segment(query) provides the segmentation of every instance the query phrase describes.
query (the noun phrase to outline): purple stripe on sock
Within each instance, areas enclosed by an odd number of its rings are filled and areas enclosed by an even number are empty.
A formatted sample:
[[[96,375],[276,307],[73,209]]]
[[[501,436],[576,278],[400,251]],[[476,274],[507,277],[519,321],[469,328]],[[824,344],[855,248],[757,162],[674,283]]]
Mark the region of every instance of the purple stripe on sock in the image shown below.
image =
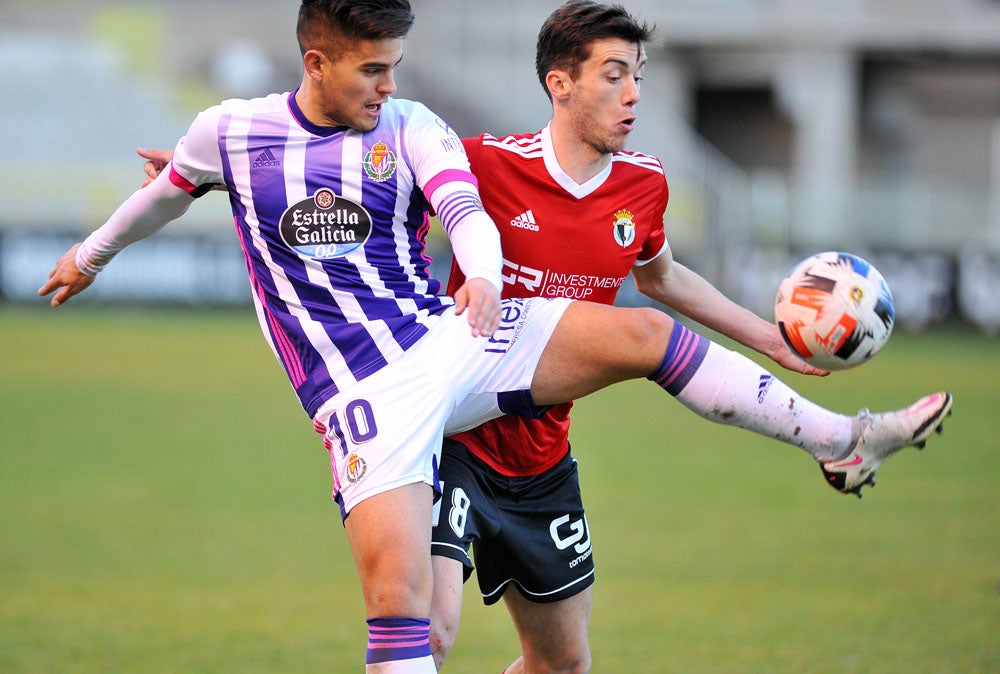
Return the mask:
[[[679,322],[675,321],[674,325],[664,358],[658,368],[646,378],[655,382],[673,396],[679,394],[690,380],[703,361],[709,345],[709,340],[689,330]]]
[[[430,619],[398,617],[400,618],[372,618],[367,621],[369,633],[366,660],[366,664],[373,664],[426,657],[431,655],[429,639]]]

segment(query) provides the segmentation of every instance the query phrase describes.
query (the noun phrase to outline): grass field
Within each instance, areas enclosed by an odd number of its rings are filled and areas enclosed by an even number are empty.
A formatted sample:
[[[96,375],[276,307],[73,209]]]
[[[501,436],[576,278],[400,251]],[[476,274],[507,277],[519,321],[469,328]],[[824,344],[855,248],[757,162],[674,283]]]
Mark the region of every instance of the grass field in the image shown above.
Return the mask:
[[[362,603],[337,510],[329,501],[328,458],[261,337],[251,311],[210,313],[107,311],[69,306],[56,312],[0,308],[0,673],[359,673],[365,638]],[[840,411],[898,408],[927,392],[946,387],[955,394],[955,414],[922,454],[909,449],[879,471],[879,485],[859,501],[828,489],[811,459],[801,451],[698,419],[642,381],[618,386],[578,403],[574,434],[598,568],[591,633],[595,673],[841,672],[922,674],[1000,672],[1000,341],[957,329],[913,336],[900,332],[872,364],[820,380],[789,374],[782,377],[815,400]],[[484,608],[470,583],[459,640],[446,673],[500,672],[519,649],[504,608]]]

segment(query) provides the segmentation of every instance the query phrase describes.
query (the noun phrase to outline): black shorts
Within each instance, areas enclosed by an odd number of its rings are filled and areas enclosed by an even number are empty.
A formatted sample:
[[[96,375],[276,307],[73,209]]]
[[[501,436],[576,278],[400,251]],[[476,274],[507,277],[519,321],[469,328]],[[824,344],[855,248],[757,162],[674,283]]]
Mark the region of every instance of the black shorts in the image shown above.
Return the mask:
[[[473,455],[459,442],[446,438],[443,448],[440,474],[442,497],[435,506],[431,553],[461,561],[465,566],[465,580],[469,578],[475,565],[485,605],[497,602],[512,582],[526,599],[539,603],[555,602],[576,595],[594,582],[594,570],[590,534],[583,507],[576,461],[568,452],[559,463],[541,475],[526,477],[506,477]],[[471,545],[475,564],[469,555]]]

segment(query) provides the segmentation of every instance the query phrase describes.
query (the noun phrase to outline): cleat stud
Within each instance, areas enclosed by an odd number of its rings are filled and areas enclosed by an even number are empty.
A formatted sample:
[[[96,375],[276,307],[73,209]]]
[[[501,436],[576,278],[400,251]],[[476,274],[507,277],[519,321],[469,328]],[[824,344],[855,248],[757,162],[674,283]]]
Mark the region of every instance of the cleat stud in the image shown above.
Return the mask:
[[[916,442],[915,447],[920,450],[924,449],[926,446],[926,441],[921,441],[917,443]]]

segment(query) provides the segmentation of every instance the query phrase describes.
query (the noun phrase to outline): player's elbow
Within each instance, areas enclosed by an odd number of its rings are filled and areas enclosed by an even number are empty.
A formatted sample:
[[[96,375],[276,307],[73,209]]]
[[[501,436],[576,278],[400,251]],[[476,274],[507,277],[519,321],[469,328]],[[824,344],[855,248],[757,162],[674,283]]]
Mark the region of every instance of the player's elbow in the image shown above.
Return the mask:
[[[637,290],[644,295],[658,302],[669,305],[669,302],[677,291],[678,284],[671,282],[672,274],[639,273],[634,272],[633,277],[635,284]]]

